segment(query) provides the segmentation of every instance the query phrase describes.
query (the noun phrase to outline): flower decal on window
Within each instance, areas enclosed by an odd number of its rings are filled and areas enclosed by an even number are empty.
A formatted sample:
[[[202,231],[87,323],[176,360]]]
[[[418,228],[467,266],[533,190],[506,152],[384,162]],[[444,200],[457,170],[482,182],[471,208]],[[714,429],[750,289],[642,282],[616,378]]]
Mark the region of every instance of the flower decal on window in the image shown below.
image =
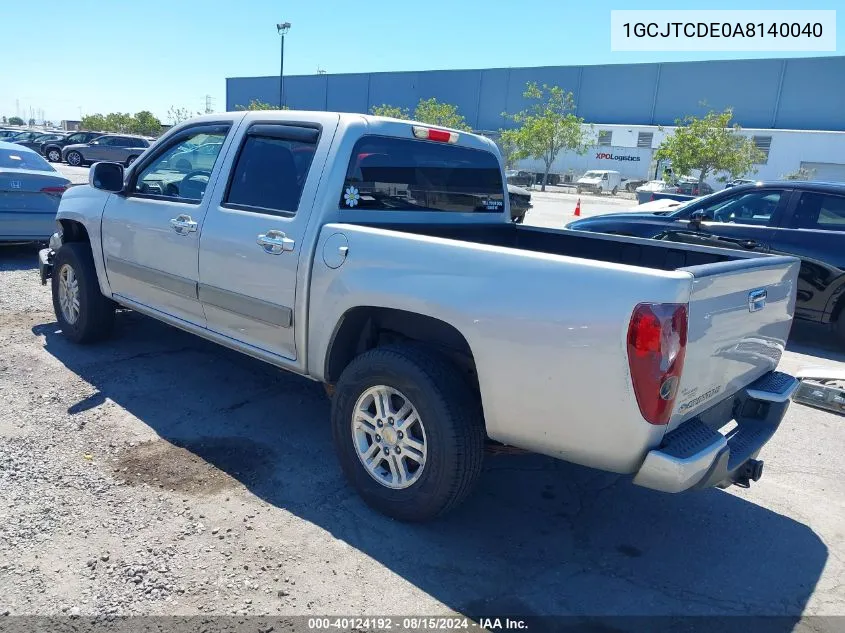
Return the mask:
[[[350,186],[345,190],[344,199],[347,206],[353,207],[359,204],[360,194],[356,187]]]

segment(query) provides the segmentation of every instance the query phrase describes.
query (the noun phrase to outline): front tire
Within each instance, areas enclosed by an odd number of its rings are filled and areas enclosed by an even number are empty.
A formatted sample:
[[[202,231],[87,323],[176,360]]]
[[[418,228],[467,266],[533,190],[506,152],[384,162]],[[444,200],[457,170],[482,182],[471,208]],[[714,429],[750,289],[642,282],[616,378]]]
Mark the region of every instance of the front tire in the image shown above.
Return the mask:
[[[83,162],[82,154],[76,151],[72,151],[67,154],[66,159],[67,164],[73,166],[82,166]]]
[[[61,162],[61,153],[59,149],[55,148],[49,148],[46,153],[46,158],[51,162]]]
[[[414,346],[399,345],[373,349],[357,357],[344,371],[336,385],[332,403],[333,442],[344,474],[366,503],[380,512],[401,521],[425,521],[441,516],[462,502],[472,490],[481,472],[485,436],[479,402],[456,367],[440,356]]]
[[[125,165],[128,169],[138,157],[139,156],[131,156],[127,158]]]
[[[107,337],[113,329],[115,308],[114,303],[103,295],[100,290],[90,245],[83,242],[70,242],[62,245],[56,252],[54,256],[52,280],[52,298],[55,315],[64,335],[72,341],[81,344],[93,342]]]

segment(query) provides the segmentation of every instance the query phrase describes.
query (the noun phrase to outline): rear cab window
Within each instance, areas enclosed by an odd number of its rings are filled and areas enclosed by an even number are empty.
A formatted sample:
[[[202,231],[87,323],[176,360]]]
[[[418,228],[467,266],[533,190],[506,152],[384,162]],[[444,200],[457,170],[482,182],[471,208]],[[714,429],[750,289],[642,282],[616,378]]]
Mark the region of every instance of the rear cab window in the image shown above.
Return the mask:
[[[256,124],[249,129],[239,152],[224,201],[222,206],[253,212],[289,216],[296,213],[319,139],[320,131],[315,128],[289,124]]]
[[[487,151],[433,141],[368,135],[359,139],[354,147],[339,200],[340,209],[428,211],[471,213],[502,213],[504,209],[504,185],[499,163],[495,155]]]

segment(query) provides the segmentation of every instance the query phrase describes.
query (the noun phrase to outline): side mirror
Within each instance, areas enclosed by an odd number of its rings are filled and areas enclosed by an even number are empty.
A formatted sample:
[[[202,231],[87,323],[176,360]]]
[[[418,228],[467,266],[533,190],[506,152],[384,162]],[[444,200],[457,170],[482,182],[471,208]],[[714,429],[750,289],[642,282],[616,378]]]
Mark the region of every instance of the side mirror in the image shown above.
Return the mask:
[[[119,192],[123,190],[124,184],[124,171],[123,166],[117,163],[105,162],[98,162],[91,167],[89,173],[89,184],[94,188],[110,192]]]
[[[701,223],[708,218],[707,217],[705,211],[700,210],[692,213],[689,220],[689,224],[690,228],[697,231],[701,230]]]

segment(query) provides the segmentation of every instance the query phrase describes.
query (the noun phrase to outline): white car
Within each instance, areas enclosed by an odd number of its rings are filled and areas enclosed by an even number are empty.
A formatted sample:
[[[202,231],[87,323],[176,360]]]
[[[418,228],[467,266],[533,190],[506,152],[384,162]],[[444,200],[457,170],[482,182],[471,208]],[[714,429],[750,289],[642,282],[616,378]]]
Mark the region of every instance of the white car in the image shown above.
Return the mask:
[[[678,187],[663,180],[651,180],[636,188],[636,192],[648,192],[671,193],[678,193]]]
[[[576,182],[577,193],[580,194],[584,191],[599,194],[608,192],[615,196],[622,183],[622,178],[620,172],[609,170],[589,170]]]

